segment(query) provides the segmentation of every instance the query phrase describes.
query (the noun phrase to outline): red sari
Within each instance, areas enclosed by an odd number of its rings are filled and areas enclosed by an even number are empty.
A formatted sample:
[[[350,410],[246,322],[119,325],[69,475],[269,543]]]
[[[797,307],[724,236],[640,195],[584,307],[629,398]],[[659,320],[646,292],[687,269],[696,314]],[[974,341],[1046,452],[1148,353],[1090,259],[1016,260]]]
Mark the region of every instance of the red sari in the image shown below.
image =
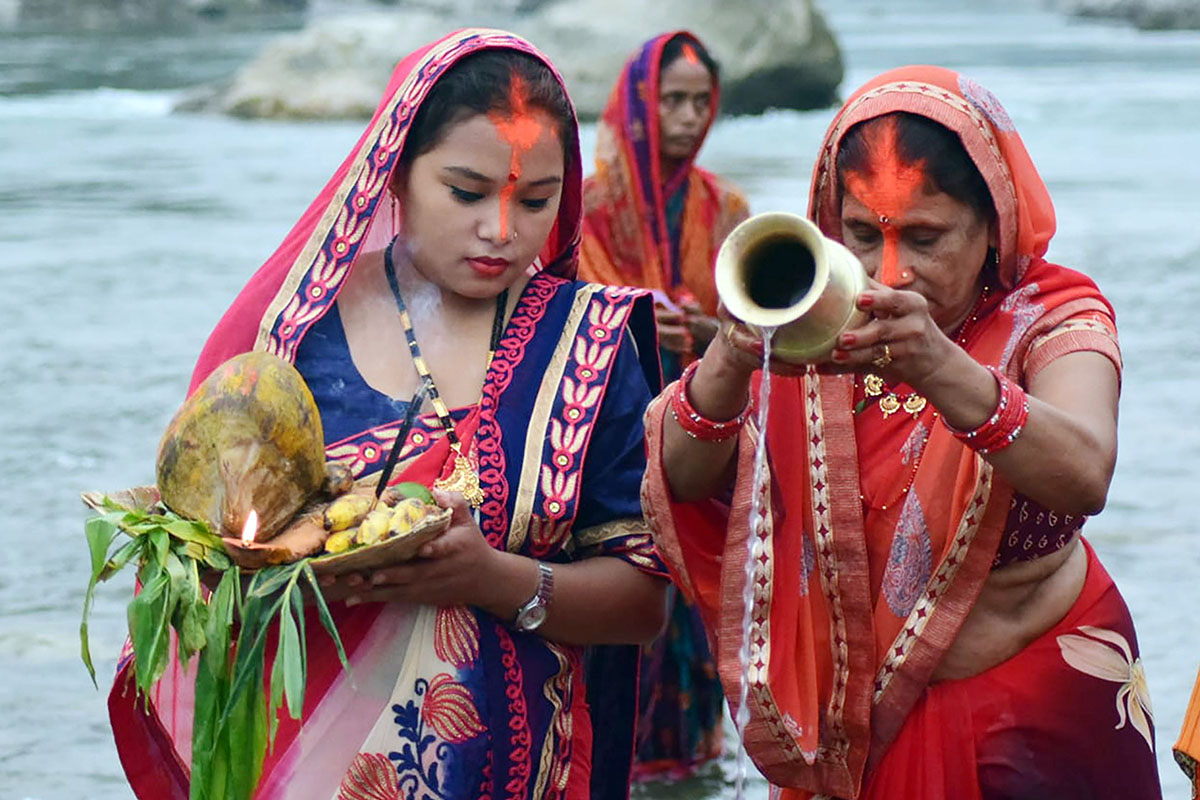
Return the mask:
[[[931,677],[978,597],[1009,523],[1013,489],[990,465],[928,416],[914,422],[907,448],[883,447],[853,413],[853,379],[809,374],[797,379],[774,378],[766,432],[747,425],[741,436],[733,505],[672,503],[660,463],[666,391],[648,411],[649,463],[642,497],[662,555],[685,592],[698,603],[715,646],[727,694],[738,696],[747,537],[756,535],[761,554],[754,563],[746,750],[781,797],[798,799],[822,795],[856,798],[1158,797],[1148,697],[1131,621],[1117,590],[1091,551],[1085,588],[1066,618],[1011,659],[970,679],[931,684]],[[999,296],[986,305],[964,347],[979,363],[998,367],[1022,384],[1050,359],[1079,349],[1101,352],[1119,366],[1110,305],[1087,277],[1042,258],[1056,226],[1049,196],[1005,111],[988,91],[951,71],[930,67],[910,67],[883,74],[855,93],[833,121],[815,167],[810,207],[813,218],[827,236],[841,238],[840,208],[835,171],[841,137],[858,122],[898,110],[925,116],[955,131],[989,187],[997,211]],[[766,435],[770,470],[763,523],[753,534],[749,517],[754,449],[760,435]],[[863,502],[882,486],[898,499],[884,510]]]

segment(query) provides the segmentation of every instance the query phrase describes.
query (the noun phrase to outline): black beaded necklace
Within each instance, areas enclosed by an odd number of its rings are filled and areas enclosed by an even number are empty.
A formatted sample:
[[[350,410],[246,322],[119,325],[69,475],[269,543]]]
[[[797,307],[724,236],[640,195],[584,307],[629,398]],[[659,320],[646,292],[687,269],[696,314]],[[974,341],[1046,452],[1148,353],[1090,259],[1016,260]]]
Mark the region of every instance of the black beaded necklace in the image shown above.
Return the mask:
[[[455,455],[454,469],[449,476],[435,481],[434,487],[446,491],[459,491],[473,507],[477,508],[483,503],[484,497],[478,473],[463,450],[448,409],[441,397],[419,348],[408,310],[401,293],[393,259],[393,249],[397,240],[397,236],[389,244],[384,253],[385,274],[397,305],[414,366],[422,379],[422,386],[414,396],[412,403],[422,403],[422,394],[426,392]],[[489,367],[500,342],[509,292],[506,287],[497,297],[487,361]]]

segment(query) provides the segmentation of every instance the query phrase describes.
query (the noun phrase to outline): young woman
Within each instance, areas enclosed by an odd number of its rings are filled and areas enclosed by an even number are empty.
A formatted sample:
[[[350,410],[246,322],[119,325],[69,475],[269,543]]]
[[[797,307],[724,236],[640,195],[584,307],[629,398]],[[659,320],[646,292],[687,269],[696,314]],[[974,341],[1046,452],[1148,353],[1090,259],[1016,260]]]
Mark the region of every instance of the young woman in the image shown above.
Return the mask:
[[[543,55],[515,35],[468,29],[430,44],[401,61],[368,128],[354,149],[275,254],[252,278],[211,336],[194,371],[193,387],[226,358],[250,349],[266,350],[294,362],[312,390],[321,413],[329,456],[361,476],[379,469],[391,447],[402,447],[396,478],[447,487],[438,497],[455,511],[450,528],[411,561],[327,584],[335,615],[354,673],[345,674],[323,633],[311,637],[306,704],[302,721],[283,720],[260,782],[259,798],[524,798],[626,796],[629,766],[607,753],[592,790],[593,732],[581,662],[584,646],[648,641],[662,628],[666,582],[640,511],[638,488],[644,468],[641,417],[657,375],[650,302],[639,293],[575,282],[581,184],[576,118],[559,78]],[[123,763],[140,798],[185,797],[187,792],[190,727],[190,682],[178,664],[168,671],[145,712],[126,687],[127,661],[111,696],[112,721]],[[606,675],[617,697],[633,698],[633,668]],[[394,441],[410,402],[423,403],[405,442]],[[632,703],[606,710],[631,729]]]
[[[817,370],[777,364],[766,431],[744,422],[763,343],[732,326],[648,411],[650,451],[646,506],[671,572],[703,611],[728,692],[739,687],[744,587],[752,591],[747,748],[782,797],[945,799],[1159,797],[1150,704],[1132,621],[1117,588],[1079,532],[1086,517],[1103,509],[1115,459],[1121,361],[1112,307],[1088,277],[1043,258],[1056,225],[1050,196],[1004,109],[988,90],[948,69],[910,66],[880,75],[853,94],[830,126],[814,171],[810,214],[826,235],[845,242],[874,279],[857,302],[870,321],[842,334],[830,362]],[[764,520],[749,520],[754,451],[765,435],[770,472]],[[752,576],[744,574],[749,536],[757,537]],[[732,507],[720,503],[736,480]]]
[[[671,381],[705,348],[717,330],[717,298],[712,269],[716,252],[728,232],[748,215],[746,199],[727,182],[696,165],[695,159],[719,109],[719,67],[699,39],[687,32],[667,32],[649,39],[624,67],[599,123],[594,174],[584,182],[584,223],[580,273],[586,279],[614,285],[637,286],[655,291],[660,353],[666,378]],[[645,649],[641,669],[636,778],[679,777],[721,753],[723,697],[698,615],[688,604],[675,597],[665,635]]]

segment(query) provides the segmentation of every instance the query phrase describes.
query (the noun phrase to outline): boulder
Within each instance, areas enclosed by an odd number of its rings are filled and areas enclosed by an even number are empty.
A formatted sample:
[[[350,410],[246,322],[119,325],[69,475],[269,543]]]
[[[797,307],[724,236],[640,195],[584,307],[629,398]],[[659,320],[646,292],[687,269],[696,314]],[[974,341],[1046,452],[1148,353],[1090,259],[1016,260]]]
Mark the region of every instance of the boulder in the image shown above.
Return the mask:
[[[0,0],[0,29],[27,28],[58,30],[126,30],[131,28],[153,30],[176,27],[205,20],[218,20],[240,16],[257,16],[307,11],[309,0]]]
[[[1063,10],[1076,17],[1114,19],[1131,23],[1141,30],[1200,30],[1200,0],[1066,0]]]
[[[698,34],[722,65],[724,110],[731,113],[757,113],[772,107],[804,109],[827,106],[837,101],[837,89],[844,72],[837,42],[811,0],[660,0],[652,4],[639,0],[511,0],[489,4],[474,0],[440,3],[407,1],[393,10],[378,8],[349,15],[315,15],[304,30],[280,36],[226,85],[189,99],[184,110],[212,110],[244,117],[311,118],[362,118],[372,113],[396,61],[410,50],[464,25],[499,27],[519,33],[541,47],[562,71],[582,119],[597,118],[624,62],[642,42],[660,31],[683,28]]]

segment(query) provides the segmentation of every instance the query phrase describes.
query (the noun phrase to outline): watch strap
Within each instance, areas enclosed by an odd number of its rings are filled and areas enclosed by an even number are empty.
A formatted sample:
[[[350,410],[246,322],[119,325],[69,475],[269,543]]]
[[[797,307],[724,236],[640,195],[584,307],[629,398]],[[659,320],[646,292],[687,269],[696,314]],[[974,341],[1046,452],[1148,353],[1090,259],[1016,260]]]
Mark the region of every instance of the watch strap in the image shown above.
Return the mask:
[[[539,581],[534,594],[517,611],[514,621],[514,626],[522,630],[533,630],[541,624],[540,620],[535,624],[529,624],[530,614],[536,609],[548,607],[553,591],[554,579],[553,568],[547,563],[538,560]]]

